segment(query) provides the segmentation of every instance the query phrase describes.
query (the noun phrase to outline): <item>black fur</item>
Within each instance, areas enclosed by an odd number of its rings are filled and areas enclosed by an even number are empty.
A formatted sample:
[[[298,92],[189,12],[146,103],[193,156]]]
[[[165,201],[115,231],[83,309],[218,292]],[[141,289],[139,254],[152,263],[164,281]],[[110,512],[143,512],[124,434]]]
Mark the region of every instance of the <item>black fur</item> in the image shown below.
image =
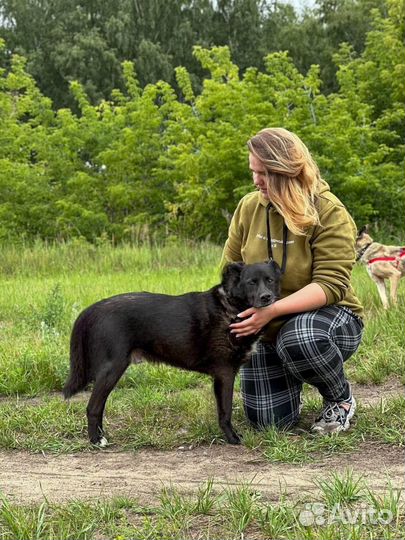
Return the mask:
[[[279,297],[281,272],[276,262],[252,264],[232,263],[224,269],[222,283],[205,292],[193,292],[177,296],[173,296],[143,292],[122,294],[102,300],[85,309],[76,320],[71,337],[70,375],[63,390],[66,399],[85,388],[91,382],[95,382],[87,408],[88,430],[90,441],[95,444],[104,444],[102,421],[105,404],[109,394],[134,358],[141,357],[150,361],[161,362],[181,368],[211,375],[214,380],[214,391],[216,397],[219,423],[228,442],[238,444],[240,440],[231,423],[233,388],[235,377],[241,365],[249,360],[255,342],[259,339],[259,335],[237,338],[230,334],[229,324],[236,319],[237,314],[251,306],[262,307],[271,304]]]

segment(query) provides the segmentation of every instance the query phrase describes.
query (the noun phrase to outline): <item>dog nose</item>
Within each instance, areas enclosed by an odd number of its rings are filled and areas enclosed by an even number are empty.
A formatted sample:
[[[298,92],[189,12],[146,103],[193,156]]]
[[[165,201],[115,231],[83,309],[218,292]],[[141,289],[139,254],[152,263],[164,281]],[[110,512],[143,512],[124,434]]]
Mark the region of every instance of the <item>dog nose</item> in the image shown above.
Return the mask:
[[[261,295],[260,296],[260,300],[264,303],[270,303],[272,299],[272,298],[271,294],[265,293]]]

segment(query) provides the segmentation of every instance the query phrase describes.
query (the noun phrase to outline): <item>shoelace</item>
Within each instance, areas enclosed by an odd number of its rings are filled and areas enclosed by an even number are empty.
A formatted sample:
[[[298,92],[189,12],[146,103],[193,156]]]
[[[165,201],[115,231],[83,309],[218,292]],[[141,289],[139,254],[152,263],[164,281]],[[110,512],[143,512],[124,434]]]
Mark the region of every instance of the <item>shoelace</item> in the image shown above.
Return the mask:
[[[329,403],[325,408],[322,414],[322,417],[326,420],[333,420],[344,419],[347,412],[343,407],[340,407],[338,403]]]

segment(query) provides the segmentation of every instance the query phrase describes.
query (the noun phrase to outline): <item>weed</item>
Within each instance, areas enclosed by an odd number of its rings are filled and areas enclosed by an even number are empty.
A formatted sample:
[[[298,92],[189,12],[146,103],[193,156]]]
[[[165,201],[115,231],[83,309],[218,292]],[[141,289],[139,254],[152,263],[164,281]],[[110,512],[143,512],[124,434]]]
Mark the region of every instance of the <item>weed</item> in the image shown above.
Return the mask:
[[[267,505],[259,510],[257,517],[257,520],[261,531],[266,538],[283,538],[288,533],[295,529],[296,519],[294,509],[289,506],[281,504],[282,505]]]
[[[162,489],[160,497],[160,505],[159,514],[165,518],[169,519],[176,530],[181,530],[187,527],[193,507],[192,502],[184,496],[180,494],[178,490],[172,486],[168,488],[166,486]]]
[[[212,511],[215,503],[215,498],[213,494],[213,487],[214,481],[211,477],[204,486],[199,486],[197,491],[196,498],[193,508],[193,513],[207,515]]]
[[[324,499],[328,506],[331,507],[338,504],[350,504],[357,501],[363,497],[364,485],[364,481],[362,477],[358,477],[356,478],[352,470],[348,469],[343,474],[333,473],[326,479],[318,480],[314,483],[320,488]]]
[[[253,490],[249,484],[242,484],[234,488],[227,488],[223,496],[226,513],[226,518],[227,526],[231,533],[239,535],[244,532],[256,516],[257,511],[256,506],[257,501],[260,500],[261,496],[259,492]]]
[[[62,291],[60,283],[57,283],[53,288],[47,297],[43,309],[42,318],[43,328],[50,330],[57,330],[61,324],[64,315],[65,307],[65,300]]]

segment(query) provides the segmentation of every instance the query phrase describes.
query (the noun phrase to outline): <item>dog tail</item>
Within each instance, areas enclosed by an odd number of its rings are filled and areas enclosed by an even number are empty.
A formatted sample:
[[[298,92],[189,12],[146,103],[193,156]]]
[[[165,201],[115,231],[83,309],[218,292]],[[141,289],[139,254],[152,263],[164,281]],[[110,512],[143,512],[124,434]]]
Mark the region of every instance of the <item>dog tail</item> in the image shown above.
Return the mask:
[[[87,351],[85,345],[87,332],[86,331],[88,323],[86,313],[83,313],[76,321],[73,327],[70,343],[70,372],[69,377],[62,390],[65,398],[66,399],[86,388],[90,381],[89,370],[89,365]]]

